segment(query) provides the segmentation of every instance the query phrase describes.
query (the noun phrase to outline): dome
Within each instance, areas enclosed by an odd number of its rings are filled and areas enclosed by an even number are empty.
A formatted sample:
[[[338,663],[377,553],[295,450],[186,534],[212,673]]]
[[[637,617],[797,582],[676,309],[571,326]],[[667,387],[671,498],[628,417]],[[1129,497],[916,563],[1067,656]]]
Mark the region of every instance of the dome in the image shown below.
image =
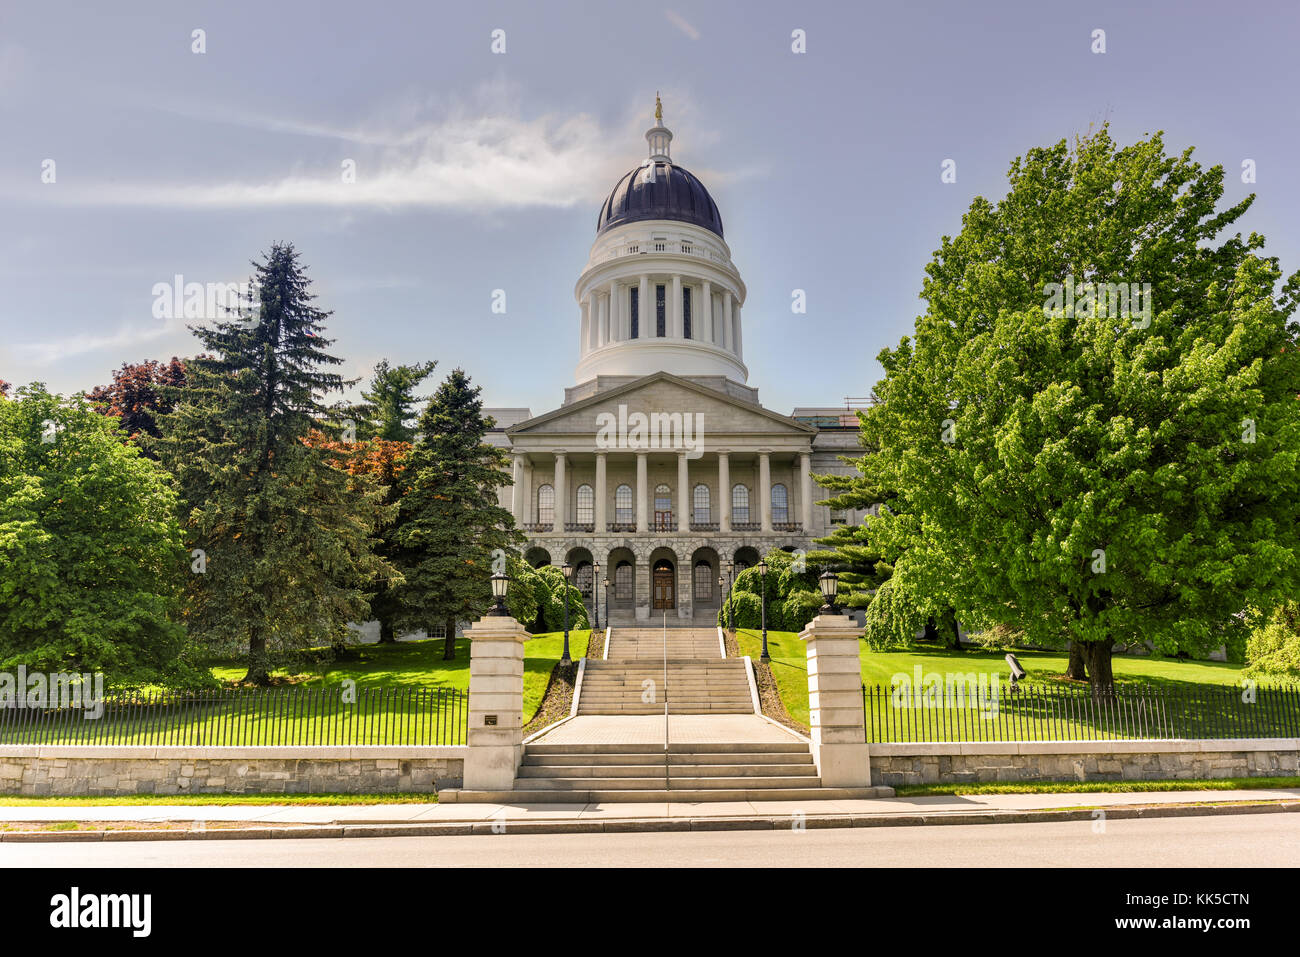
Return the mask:
[[[651,220],[671,220],[689,223],[709,230],[723,238],[723,227],[717,206],[700,180],[686,169],[666,159],[655,158],[622,176],[601,206],[597,227],[598,234],[609,228],[631,222]],[[651,179],[650,162],[655,166]]]

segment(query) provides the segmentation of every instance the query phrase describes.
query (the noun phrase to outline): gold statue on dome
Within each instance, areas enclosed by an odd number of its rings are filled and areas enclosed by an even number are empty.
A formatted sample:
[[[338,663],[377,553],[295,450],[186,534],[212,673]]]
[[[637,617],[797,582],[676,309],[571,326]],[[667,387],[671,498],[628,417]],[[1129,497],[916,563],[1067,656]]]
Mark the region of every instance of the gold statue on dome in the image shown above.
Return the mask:
[[[655,117],[657,125],[662,125],[662,121],[663,117],[661,99],[657,90],[656,95]]]

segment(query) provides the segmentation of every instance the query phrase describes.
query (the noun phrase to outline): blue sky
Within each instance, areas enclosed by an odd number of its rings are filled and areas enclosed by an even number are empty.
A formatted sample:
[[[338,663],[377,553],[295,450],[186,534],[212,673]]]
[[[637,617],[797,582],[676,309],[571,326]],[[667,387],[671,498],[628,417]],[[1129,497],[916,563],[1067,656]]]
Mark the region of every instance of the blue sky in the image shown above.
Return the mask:
[[[463,365],[492,405],[552,409],[574,377],[579,315],[572,291],[593,237],[597,206],[619,175],[642,161],[655,91],[660,90],[676,159],[705,180],[719,205],[735,260],[747,283],[745,357],[764,404],[778,411],[868,394],[880,372],[874,356],[912,328],[925,264],[976,195],[1000,198],[1011,158],[1107,119],[1122,142],[1162,129],[1171,148],[1196,147],[1199,161],[1227,169],[1227,201],[1258,193],[1242,229],[1264,232],[1287,273],[1300,266],[1300,135],[1292,103],[1300,81],[1294,50],[1300,19],[1296,3],[925,3],[853,5],[808,3],[525,3],[6,3],[0,23],[0,378],[74,392],[105,382],[120,363],[195,352],[184,321],[153,316],[153,286],[181,273],[188,282],[232,282],[247,276],[247,261],[278,239],[295,242],[310,268],[348,374],[364,375],[377,360],[439,360],[439,375]],[[808,313],[791,314],[791,290],[806,289]],[[957,161],[957,182],[942,184],[939,169],[946,158]],[[507,314],[490,312],[493,289],[507,291]],[[792,30],[806,30],[807,53],[791,53]],[[1240,182],[1242,160],[1255,160],[1258,182]],[[505,30],[506,53],[491,53],[492,30]],[[1093,30],[1106,30],[1106,53],[1091,53]],[[356,161],[356,183],[342,183],[341,163]],[[206,53],[192,53],[193,30],[205,30]],[[55,160],[55,182],[41,182],[44,160]]]

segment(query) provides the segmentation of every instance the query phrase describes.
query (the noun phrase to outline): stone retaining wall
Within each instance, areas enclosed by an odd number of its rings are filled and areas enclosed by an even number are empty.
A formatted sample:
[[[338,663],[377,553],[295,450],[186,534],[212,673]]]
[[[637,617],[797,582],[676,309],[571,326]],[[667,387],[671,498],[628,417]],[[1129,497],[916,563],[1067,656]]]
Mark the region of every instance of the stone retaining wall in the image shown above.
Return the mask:
[[[1300,738],[1158,741],[944,743],[895,743],[870,745],[872,784],[889,786],[962,782],[1101,781],[1283,776],[1300,774]]]
[[[222,793],[233,794],[278,793],[350,793],[429,792],[462,785],[465,746],[420,747],[363,746],[345,747],[122,747],[0,746],[0,793],[19,795],[93,795]]]

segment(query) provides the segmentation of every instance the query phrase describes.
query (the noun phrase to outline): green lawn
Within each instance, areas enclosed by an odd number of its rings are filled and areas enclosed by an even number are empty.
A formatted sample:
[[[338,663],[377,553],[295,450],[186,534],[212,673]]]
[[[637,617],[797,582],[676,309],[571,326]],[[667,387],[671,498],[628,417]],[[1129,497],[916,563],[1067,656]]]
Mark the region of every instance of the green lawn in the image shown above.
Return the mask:
[[[275,672],[277,687],[250,690],[218,699],[201,695],[184,701],[125,706],[109,701],[104,717],[96,721],[66,720],[43,727],[17,721],[0,731],[0,743],[22,743],[194,745],[283,745],[464,744],[465,698],[436,697],[438,690],[467,692],[469,683],[469,641],[457,640],[456,658],[444,662],[442,638],[385,645],[355,645],[344,658],[304,673]],[[529,638],[524,647],[524,723],[537,712],[553,669],[562,654],[563,633],[545,633]],[[247,670],[239,661],[213,662],[211,672],[223,682],[237,682]],[[570,656],[576,659],[585,655],[590,631],[570,632]],[[355,681],[355,701],[342,700],[344,680]]]
[[[868,686],[891,686],[893,675],[902,674],[913,680],[919,665],[923,675],[957,673],[998,675],[1004,682],[1008,673],[1003,651],[931,649],[875,652],[864,647],[861,653],[862,681]],[[1114,671],[1119,689],[1135,692],[1145,689],[1182,693],[1234,685],[1241,677],[1241,666],[1222,662],[1194,661],[1148,656],[1115,656]],[[795,720],[806,726],[809,720],[805,645],[794,632],[767,632],[772,671],[786,709]],[[880,730],[873,733],[881,740],[964,740],[984,737],[990,729],[971,723],[979,718],[973,708],[959,715],[960,709],[948,709],[940,714],[902,714],[904,728]],[[1090,737],[1112,716],[1076,711],[1047,719],[1042,711],[1025,708],[1024,723],[1009,722],[1012,736],[1025,738]],[[1064,678],[1068,662],[1066,654],[1016,649],[1015,655],[1029,674],[1029,683],[1056,689],[1062,694],[1081,685]],[[737,635],[741,653],[758,659],[761,649],[761,632],[742,628]],[[1190,716],[1179,711],[1176,722],[1186,723]],[[1128,715],[1120,715],[1114,721],[1129,721]],[[914,721],[920,726],[914,730],[908,723]],[[1139,715],[1138,724],[1150,716]]]

